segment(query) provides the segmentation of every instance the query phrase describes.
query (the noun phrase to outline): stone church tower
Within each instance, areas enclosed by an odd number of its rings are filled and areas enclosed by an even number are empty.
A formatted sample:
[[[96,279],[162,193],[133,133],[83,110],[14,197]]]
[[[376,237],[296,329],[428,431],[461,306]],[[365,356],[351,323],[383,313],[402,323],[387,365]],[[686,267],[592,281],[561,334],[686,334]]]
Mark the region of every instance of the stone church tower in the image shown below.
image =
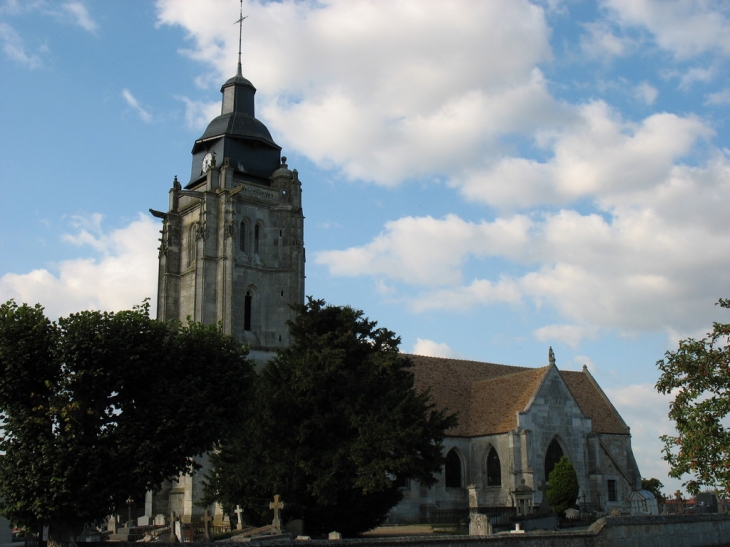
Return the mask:
[[[151,212],[163,220],[159,265],[157,316],[162,321],[191,319],[206,323],[221,323],[224,331],[250,346],[253,359],[264,360],[274,351],[290,344],[286,321],[292,317],[291,304],[304,302],[304,276],[303,216],[301,204],[301,186],[296,170],[290,170],[265,125],[255,118],[254,105],[255,88],[242,74],[239,60],[238,74],[222,85],[222,113],[211,121],[204,133],[193,145],[191,177],[184,188],[176,177],[169,195],[169,212]]]
[[[260,362],[268,360],[275,350],[289,346],[290,338],[286,321],[294,317],[290,305],[304,302],[304,275],[303,215],[301,203],[301,186],[296,170],[290,170],[265,125],[255,118],[254,103],[255,87],[241,74],[240,51],[237,74],[222,85],[222,113],[210,122],[204,133],[193,145],[191,177],[184,187],[176,176],[169,194],[169,211],[150,211],[163,222],[159,261],[157,318],[162,321],[191,319],[208,324],[220,322],[224,331],[250,347],[250,357]],[[192,475],[183,475],[154,495],[148,491],[144,510],[147,516],[175,514],[187,522],[200,517],[204,510],[195,504],[202,496],[202,480],[209,464],[205,456],[199,461],[204,468]],[[213,507],[217,521],[223,517],[219,507]]]

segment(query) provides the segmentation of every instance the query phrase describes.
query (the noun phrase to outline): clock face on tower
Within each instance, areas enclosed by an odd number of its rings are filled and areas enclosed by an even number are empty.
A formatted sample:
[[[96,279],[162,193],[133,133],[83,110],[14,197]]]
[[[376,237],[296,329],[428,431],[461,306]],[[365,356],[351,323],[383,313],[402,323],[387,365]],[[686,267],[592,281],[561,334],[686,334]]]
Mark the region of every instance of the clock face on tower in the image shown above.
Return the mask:
[[[211,167],[215,166],[215,155],[209,151],[204,157],[202,161],[202,173],[206,173]]]

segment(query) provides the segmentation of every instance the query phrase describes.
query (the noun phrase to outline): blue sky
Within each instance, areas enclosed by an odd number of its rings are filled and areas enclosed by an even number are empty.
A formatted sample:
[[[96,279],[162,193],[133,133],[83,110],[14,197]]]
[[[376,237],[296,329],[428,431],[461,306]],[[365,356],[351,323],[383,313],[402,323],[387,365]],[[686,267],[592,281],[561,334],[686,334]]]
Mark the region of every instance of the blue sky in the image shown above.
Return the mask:
[[[657,436],[672,431],[666,417],[668,399],[655,393],[656,362],[683,337],[705,335],[714,320],[728,321],[713,303],[728,295],[730,272],[730,199],[729,112],[730,7],[725,2],[677,0],[504,0],[443,2],[334,0],[313,2],[244,2],[243,72],[257,86],[257,112],[303,181],[307,259],[306,293],[335,304],[350,304],[400,335],[404,351],[535,367],[547,365],[549,345],[554,348],[559,369],[578,369],[586,364],[632,429],[634,448],[642,475],[661,479],[671,493],[680,483],[667,478]],[[236,72],[238,0],[169,0],[125,2],[2,0],[0,7],[0,148],[3,213],[0,218],[0,298],[42,303],[53,317],[84,308],[123,309],[155,295],[158,225],[147,209],[165,210],[173,176],[189,179],[192,144],[220,109],[220,85]]]

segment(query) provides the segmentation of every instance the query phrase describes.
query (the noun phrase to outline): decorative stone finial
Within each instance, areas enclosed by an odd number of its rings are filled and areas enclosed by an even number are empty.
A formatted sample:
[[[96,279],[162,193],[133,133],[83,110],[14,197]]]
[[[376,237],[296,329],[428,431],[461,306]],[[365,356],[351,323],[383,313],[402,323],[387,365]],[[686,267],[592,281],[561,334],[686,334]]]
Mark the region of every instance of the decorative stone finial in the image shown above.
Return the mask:
[[[178,179],[176,174],[174,177],[173,186],[173,188],[176,190],[180,190],[181,188],[181,184]]]
[[[549,363],[551,366],[555,366],[555,356],[552,348],[550,345],[549,350]]]
[[[281,159],[281,163],[283,167],[286,167],[287,156],[282,156]]]

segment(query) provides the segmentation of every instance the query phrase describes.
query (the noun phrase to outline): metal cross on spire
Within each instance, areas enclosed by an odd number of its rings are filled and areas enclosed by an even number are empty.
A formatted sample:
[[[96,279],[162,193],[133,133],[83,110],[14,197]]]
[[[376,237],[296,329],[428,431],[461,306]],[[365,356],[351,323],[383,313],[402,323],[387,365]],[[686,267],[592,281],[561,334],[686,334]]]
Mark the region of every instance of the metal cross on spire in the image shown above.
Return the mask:
[[[240,16],[238,20],[233,24],[239,24],[239,41],[238,60],[237,75],[242,77],[241,49],[242,39],[242,23],[248,16],[243,17],[242,12],[242,8],[243,0],[240,0]]]

